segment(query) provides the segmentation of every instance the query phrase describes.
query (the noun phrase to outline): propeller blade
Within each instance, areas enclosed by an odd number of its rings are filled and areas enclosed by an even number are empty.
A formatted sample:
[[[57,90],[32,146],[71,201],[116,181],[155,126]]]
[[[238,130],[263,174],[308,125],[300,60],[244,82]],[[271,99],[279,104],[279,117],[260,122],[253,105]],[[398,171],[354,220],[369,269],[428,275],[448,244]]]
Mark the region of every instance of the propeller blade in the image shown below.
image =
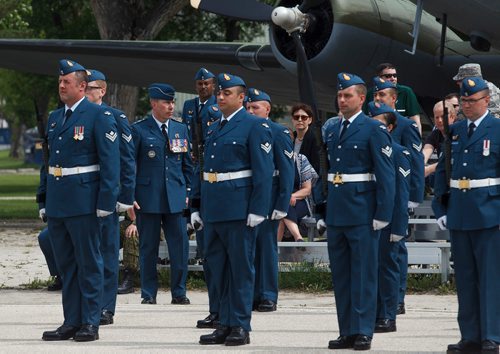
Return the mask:
[[[237,0],[239,1],[231,0],[190,0],[192,7],[208,12],[241,20],[244,20],[260,22],[270,22],[273,9],[273,7],[264,3],[259,2],[255,0]]]
[[[317,6],[324,2],[324,0],[304,0],[300,6],[299,5],[299,10],[304,13],[308,11],[309,9]]]

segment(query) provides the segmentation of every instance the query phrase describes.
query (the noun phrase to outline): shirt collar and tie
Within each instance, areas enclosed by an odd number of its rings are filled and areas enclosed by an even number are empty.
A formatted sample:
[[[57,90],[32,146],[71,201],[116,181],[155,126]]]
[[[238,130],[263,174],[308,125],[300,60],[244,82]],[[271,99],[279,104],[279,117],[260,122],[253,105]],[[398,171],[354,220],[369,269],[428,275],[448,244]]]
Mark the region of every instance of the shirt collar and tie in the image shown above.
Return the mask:
[[[73,105],[70,107],[66,105],[65,106],[65,111],[64,116],[63,125],[68,121],[72,114],[76,110],[78,106],[85,98],[85,96],[83,97]]]
[[[231,119],[240,111],[243,109],[243,106],[237,110],[227,117],[222,116],[220,123],[220,124],[219,128],[222,129],[229,121]]]
[[[487,110],[481,117],[474,121],[469,120],[469,119],[467,120],[468,128],[468,132],[467,134],[469,138],[471,137],[474,132],[479,126],[489,112]]]

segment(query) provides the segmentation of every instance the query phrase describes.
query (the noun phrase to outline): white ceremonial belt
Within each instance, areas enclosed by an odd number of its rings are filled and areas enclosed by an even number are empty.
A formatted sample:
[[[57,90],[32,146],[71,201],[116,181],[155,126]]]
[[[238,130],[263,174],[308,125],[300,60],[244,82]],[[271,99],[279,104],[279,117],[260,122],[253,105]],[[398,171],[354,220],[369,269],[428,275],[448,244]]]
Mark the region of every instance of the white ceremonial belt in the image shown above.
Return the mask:
[[[485,178],[483,179],[477,179],[473,180],[469,179],[463,179],[457,180],[451,179],[450,182],[450,187],[453,188],[461,189],[461,190],[474,188],[487,187],[491,186],[500,185],[500,178]]]
[[[81,174],[86,173],[98,171],[100,170],[100,166],[98,165],[91,165],[89,166],[79,166],[70,168],[54,167],[50,166],[49,169],[49,174],[54,175],[52,176],[59,177],[73,175]]]
[[[252,171],[250,170],[244,170],[235,172],[220,173],[204,172],[203,175],[203,179],[208,182],[211,183],[219,182],[237,179],[251,177],[252,175]]]
[[[273,173],[273,177],[279,176],[279,170],[274,170]]]
[[[363,182],[376,181],[375,175],[370,173],[354,174],[346,174],[334,173],[336,174],[329,173],[328,176],[328,181],[334,184],[339,184],[351,182]]]

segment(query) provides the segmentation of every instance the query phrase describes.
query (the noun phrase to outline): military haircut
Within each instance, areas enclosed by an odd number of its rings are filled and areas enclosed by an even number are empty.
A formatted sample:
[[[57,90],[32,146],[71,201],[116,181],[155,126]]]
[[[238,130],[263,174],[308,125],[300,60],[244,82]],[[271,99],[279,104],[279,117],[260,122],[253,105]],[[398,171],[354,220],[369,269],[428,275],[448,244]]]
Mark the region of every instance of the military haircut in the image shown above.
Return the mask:
[[[366,85],[360,84],[356,84],[358,85],[354,85],[356,92],[360,95],[364,95],[366,98],[367,93],[367,89]]]
[[[384,112],[383,115],[387,126],[392,125],[393,127],[393,131],[397,126],[397,118],[395,113],[393,112]]]
[[[95,81],[98,85],[100,87],[103,89],[107,89],[107,85],[106,81],[102,80],[95,80]]]
[[[385,69],[392,69],[397,70],[395,66],[391,63],[380,63],[376,68],[376,72],[377,76],[380,76]]]
[[[246,91],[246,90],[244,86],[235,86],[236,88],[236,92],[239,96],[239,94],[244,93],[245,95]]]
[[[394,87],[395,88],[390,88],[388,89],[390,93],[391,94],[395,96],[397,99],[398,95],[398,92],[396,88]]]
[[[75,71],[75,76],[76,78],[78,83],[84,82],[82,81],[88,82],[88,76],[86,71]]]

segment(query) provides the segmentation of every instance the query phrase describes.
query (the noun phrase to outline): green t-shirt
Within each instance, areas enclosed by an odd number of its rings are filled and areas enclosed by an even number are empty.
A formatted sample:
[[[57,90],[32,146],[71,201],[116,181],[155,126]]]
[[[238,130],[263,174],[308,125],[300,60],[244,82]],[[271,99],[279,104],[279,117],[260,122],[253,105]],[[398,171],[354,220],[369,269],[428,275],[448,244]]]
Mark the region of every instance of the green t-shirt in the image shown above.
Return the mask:
[[[418,102],[416,96],[411,88],[407,86],[397,84],[397,89],[398,95],[396,103],[396,109],[402,116],[409,117],[422,113]],[[368,115],[368,103],[373,101],[373,88],[370,88],[367,93],[366,99],[363,106],[363,112]]]

